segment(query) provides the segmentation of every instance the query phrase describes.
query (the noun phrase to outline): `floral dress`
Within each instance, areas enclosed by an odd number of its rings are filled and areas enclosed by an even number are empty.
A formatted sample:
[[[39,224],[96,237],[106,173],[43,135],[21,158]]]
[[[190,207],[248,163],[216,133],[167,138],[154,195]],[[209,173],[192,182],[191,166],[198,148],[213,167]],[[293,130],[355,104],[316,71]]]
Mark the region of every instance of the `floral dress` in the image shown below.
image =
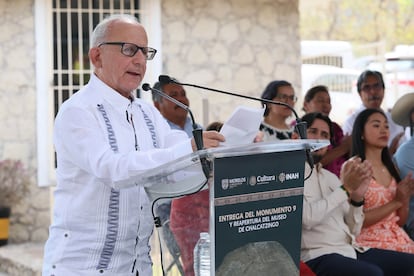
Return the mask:
[[[397,223],[399,219],[396,210],[382,220],[371,226],[362,228],[360,234],[356,240],[359,245],[364,246],[398,251],[410,253],[414,253],[414,241],[410,239],[406,232]],[[392,201],[396,194],[397,184],[394,178],[388,188],[378,184],[373,178],[365,195],[364,211],[376,208]]]

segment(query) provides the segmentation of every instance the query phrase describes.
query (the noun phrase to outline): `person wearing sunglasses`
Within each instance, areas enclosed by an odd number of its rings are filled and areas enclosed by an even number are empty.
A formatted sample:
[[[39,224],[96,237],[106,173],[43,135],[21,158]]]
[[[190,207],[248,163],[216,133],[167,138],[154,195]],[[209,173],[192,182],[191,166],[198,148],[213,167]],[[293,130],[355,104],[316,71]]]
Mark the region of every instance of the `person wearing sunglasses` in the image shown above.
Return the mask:
[[[149,240],[154,227],[150,201],[144,187],[149,183],[143,183],[141,174],[149,170],[188,154],[196,150],[196,143],[182,131],[172,130],[160,113],[153,105],[135,97],[133,93],[139,86],[145,74],[147,61],[153,59],[157,51],[147,45],[148,41],[145,29],[132,15],[112,15],[99,23],[92,33],[89,57],[95,69],[88,83],[62,104],[56,117],[54,131],[54,143],[57,159],[57,184],[54,196],[54,213],[44,254],[43,275],[152,275]],[[202,133],[205,148],[217,146],[225,138],[216,131]],[[200,177],[204,173],[200,169]]]

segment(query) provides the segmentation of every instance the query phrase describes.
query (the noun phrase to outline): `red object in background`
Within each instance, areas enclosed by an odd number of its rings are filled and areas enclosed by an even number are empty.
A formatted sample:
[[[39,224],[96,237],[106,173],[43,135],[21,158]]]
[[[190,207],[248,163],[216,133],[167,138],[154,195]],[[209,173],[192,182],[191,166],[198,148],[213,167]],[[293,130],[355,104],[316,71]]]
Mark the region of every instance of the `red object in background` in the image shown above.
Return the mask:
[[[304,262],[300,261],[300,276],[316,276],[316,274],[312,272],[312,271]]]
[[[181,252],[181,257],[185,273],[186,276],[194,276],[193,265],[193,251],[201,232],[209,232],[209,190],[205,190],[195,194],[172,200],[170,220],[170,229],[174,235]]]

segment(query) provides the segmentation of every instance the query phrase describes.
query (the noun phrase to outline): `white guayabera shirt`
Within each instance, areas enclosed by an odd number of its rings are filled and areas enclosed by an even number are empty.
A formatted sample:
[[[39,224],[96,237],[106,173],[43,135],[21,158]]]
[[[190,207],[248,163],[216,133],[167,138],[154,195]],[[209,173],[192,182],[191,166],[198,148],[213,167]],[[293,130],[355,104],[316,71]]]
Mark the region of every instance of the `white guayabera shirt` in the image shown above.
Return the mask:
[[[60,109],[55,122],[54,138],[57,155],[57,185],[54,197],[54,207],[53,222],[50,228],[50,235],[45,247],[43,275],[135,275],[135,270],[141,275],[152,275],[149,241],[153,228],[153,219],[151,215],[150,203],[144,189],[145,183],[140,183],[139,174],[143,172],[192,152],[191,141],[184,132],[170,129],[165,120],[153,106],[139,99],[129,100],[107,86],[93,74],[89,83],[64,103]]]

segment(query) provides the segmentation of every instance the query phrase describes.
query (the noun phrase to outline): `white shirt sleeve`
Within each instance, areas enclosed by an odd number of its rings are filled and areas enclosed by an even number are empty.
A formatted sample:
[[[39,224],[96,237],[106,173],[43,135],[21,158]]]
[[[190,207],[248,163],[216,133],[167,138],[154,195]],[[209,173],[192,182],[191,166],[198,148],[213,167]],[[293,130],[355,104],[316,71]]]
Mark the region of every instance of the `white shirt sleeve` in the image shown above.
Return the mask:
[[[158,166],[192,152],[191,142],[185,133],[171,129],[161,116],[156,115],[152,118],[160,148],[153,148],[151,138],[145,125],[135,130],[140,150],[135,151],[132,145],[133,134],[124,117],[117,119],[113,112],[111,115],[112,125],[117,141],[118,152],[114,152],[107,140],[108,135],[105,123],[98,112],[92,112],[83,108],[70,107],[60,111],[55,123],[55,146],[58,153],[58,164],[64,162],[63,171],[58,169],[58,173],[61,177],[70,178],[70,174],[79,175],[78,170],[83,170],[104,183],[114,188],[120,188],[136,185],[139,174],[147,170]]]

